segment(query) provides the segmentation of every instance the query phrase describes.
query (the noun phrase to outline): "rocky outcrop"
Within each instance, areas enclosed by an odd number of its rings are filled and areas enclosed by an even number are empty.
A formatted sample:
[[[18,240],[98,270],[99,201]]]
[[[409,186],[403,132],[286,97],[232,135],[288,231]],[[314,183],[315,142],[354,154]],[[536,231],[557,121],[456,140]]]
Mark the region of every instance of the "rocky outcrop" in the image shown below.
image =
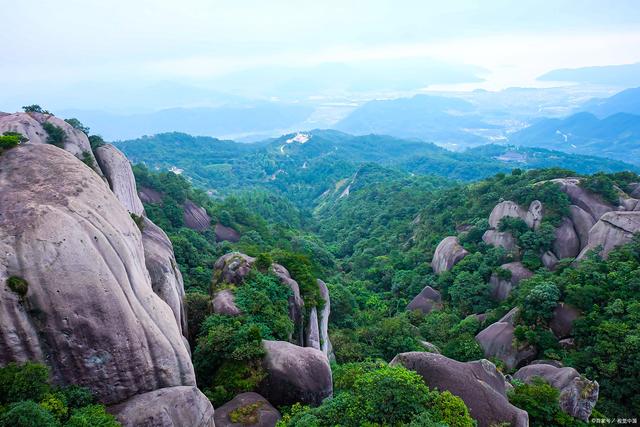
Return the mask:
[[[163,195],[160,192],[148,187],[140,187],[138,190],[138,194],[139,198],[143,203],[152,204],[161,204]]]
[[[596,221],[592,216],[583,209],[578,206],[574,205],[570,205],[569,210],[569,217],[572,222],[577,235],[580,242],[580,249],[583,249],[588,243],[588,237],[590,229],[592,228]]]
[[[423,314],[427,314],[434,310],[439,310],[442,306],[441,294],[436,290],[429,286],[426,286],[407,306],[407,310],[410,311],[418,310]]]
[[[48,134],[42,126],[46,122],[50,123],[58,127],[62,128],[65,134],[64,149],[78,158],[83,159],[86,155],[92,164],[92,169],[102,177],[102,172],[96,162],[87,135],[83,132],[74,128],[69,124],[63,120],[50,114],[34,113],[14,113],[0,116],[0,134],[10,131],[20,133],[28,139],[27,143],[36,144],[47,144]]]
[[[281,417],[279,411],[275,408],[263,397],[259,393],[247,392],[238,395],[232,400],[217,408],[215,414],[215,421],[216,427],[241,427],[250,425],[256,427],[274,427]]]
[[[564,303],[559,303],[554,310],[553,316],[549,326],[558,339],[566,338],[572,335],[573,323],[580,315],[579,310],[572,306]]]
[[[142,242],[144,250],[145,265],[149,274],[153,291],[171,308],[177,323],[181,328],[182,334],[186,337],[188,336],[187,325],[187,319],[184,307],[183,300],[185,293],[183,279],[175,258],[172,244],[165,232],[148,219],[144,217],[142,235]]]
[[[240,309],[236,306],[235,299],[233,292],[229,289],[223,289],[223,290],[216,292],[212,300],[212,309],[214,313],[219,314],[233,316],[237,316],[242,314]]]
[[[291,277],[287,269],[280,264],[274,263],[271,268],[272,272],[276,275],[282,284],[288,287],[292,292],[289,301],[289,316],[294,324],[294,328],[295,342],[304,346],[304,302],[301,296],[298,283],[293,279]]]
[[[600,255],[606,258],[609,252],[619,246],[628,243],[632,240],[634,234],[640,232],[640,212],[615,211],[606,213],[596,223],[589,232],[588,244],[583,249],[577,259],[583,259],[588,252],[597,248],[601,248]]]
[[[613,206],[606,202],[598,195],[590,192],[579,186],[580,180],[576,178],[558,178],[550,181],[557,183],[562,191],[566,193],[572,204],[578,206],[586,212],[590,214],[595,221],[599,219],[606,213],[614,210]]]
[[[554,270],[559,261],[559,260],[555,254],[551,251],[547,251],[542,254],[541,259],[542,262],[544,266],[548,269],[552,271]]]
[[[186,426],[209,427],[215,427],[214,418],[214,410],[209,401],[195,386],[179,386],[161,389],[138,395],[124,402],[109,408],[109,412],[113,414],[124,427],[181,427]],[[158,410],[159,406],[163,410]]]
[[[326,356],[331,360],[335,357],[333,354],[333,350],[328,331],[329,327],[330,305],[331,304],[329,290],[325,282],[319,279],[317,281],[320,291],[320,295],[324,302],[324,305],[319,314],[319,322],[320,320],[319,329],[320,333],[321,349]]]
[[[583,421],[587,422],[598,399],[599,391],[599,384],[595,381],[591,381],[580,375],[575,369],[568,367],[557,367],[547,364],[534,364],[523,367],[514,374],[514,378],[527,383],[531,383],[537,376],[543,379],[560,392],[560,406],[563,411],[570,415]]]
[[[629,195],[634,198],[639,199],[640,199],[640,183],[632,183],[628,184],[629,191]]]
[[[570,258],[574,258],[580,253],[580,241],[578,236],[570,219],[566,217],[562,219],[560,226],[555,229],[555,239],[552,245],[552,250],[558,259]]]
[[[499,232],[499,231],[490,229],[483,234],[482,239],[485,244],[497,247],[501,247],[508,252],[516,252],[519,250],[517,246],[516,241],[512,234],[509,232]]]
[[[510,294],[513,288],[517,286],[521,280],[531,277],[534,274],[524,266],[521,262],[510,262],[499,267],[510,272],[510,278],[501,278],[497,273],[493,273],[490,278],[489,285],[490,283],[492,297],[497,301],[501,301],[507,298]]]
[[[97,161],[103,173],[107,179],[112,191],[129,212],[142,217],[144,212],[144,208],[138,196],[136,185],[135,178],[128,160],[123,153],[111,144],[106,144],[97,148],[95,152]]]
[[[293,404],[299,402],[303,404],[318,405],[326,398],[332,396],[333,391],[331,370],[327,356],[321,351],[308,347],[300,347],[285,341],[263,341],[266,354],[263,360],[263,366],[266,372],[267,376],[258,387],[258,392],[276,406]]]
[[[491,228],[497,229],[502,219],[506,217],[521,218],[519,219],[525,220],[527,212],[514,202],[510,201],[504,201],[497,204],[493,209],[489,217],[489,224]]]
[[[197,205],[188,199],[184,201],[183,208],[184,212],[183,216],[185,226],[192,229],[196,231],[202,232],[208,230],[211,225],[211,219],[207,213],[205,209]]]
[[[317,350],[321,350],[319,324],[317,311],[316,307],[312,307],[310,312],[308,324],[306,330],[305,342],[305,346],[308,347],[313,348]]]
[[[468,253],[460,244],[457,237],[450,236],[443,239],[436,248],[431,265],[434,272],[438,274],[444,271],[449,271],[453,266],[464,258]]]
[[[420,374],[428,386],[442,391],[446,390],[459,397],[463,400],[469,409],[470,415],[478,422],[480,427],[488,427],[505,423],[515,427],[528,427],[528,416],[526,412],[510,404],[506,395],[506,382],[504,377],[490,361],[484,360],[462,363],[438,354],[423,352],[400,353],[391,361],[390,365],[401,365]]]
[[[236,230],[230,227],[227,227],[219,223],[217,223],[214,228],[214,232],[216,237],[216,241],[219,242],[224,241],[228,241],[234,243],[239,241],[241,236]]]
[[[537,200],[531,201],[531,203],[524,219],[529,228],[536,230],[538,229],[542,221],[544,212],[542,203]]]
[[[532,347],[527,345],[518,347],[514,335],[515,320],[519,313],[518,308],[514,308],[502,318],[481,331],[475,336],[476,340],[482,348],[486,357],[494,357],[503,361],[507,369],[513,369],[525,362],[531,360],[536,354],[536,350]]]
[[[214,269],[213,286],[224,283],[237,285],[242,283],[244,279],[249,273],[254,262],[255,262],[255,258],[246,255],[238,252],[231,252],[220,257],[214,265]]]
[[[108,404],[131,403],[135,396],[164,390],[181,395],[181,385],[193,390],[195,379],[188,349],[183,341],[180,327],[170,306],[154,293],[146,266],[142,234],[126,210],[101,178],[68,152],[47,144],[25,144],[4,153],[0,160],[0,364],[28,360],[40,360],[49,366],[55,384],[75,383],[90,388],[101,402]],[[182,403],[188,399],[186,394],[178,399],[151,399],[146,406],[147,413],[183,414],[186,409]],[[22,296],[11,291],[5,284],[8,276],[21,276],[28,284],[28,291]],[[197,399],[206,414],[211,404],[199,394]],[[181,420],[168,415],[172,421],[158,425],[179,425]],[[198,425],[207,425],[209,419],[204,416]]]

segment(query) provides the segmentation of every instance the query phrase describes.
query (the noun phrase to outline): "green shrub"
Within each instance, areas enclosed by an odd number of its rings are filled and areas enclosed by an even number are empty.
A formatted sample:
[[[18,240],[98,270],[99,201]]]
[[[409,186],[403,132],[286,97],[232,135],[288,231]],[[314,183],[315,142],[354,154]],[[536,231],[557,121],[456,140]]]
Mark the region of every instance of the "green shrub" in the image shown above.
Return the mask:
[[[60,427],[60,424],[53,414],[49,412],[44,408],[31,400],[27,400],[11,404],[6,412],[0,415],[0,427]]]
[[[260,419],[260,409],[264,406],[264,402],[261,401],[239,407],[235,409],[229,413],[229,420],[234,424],[250,425],[257,424]]]
[[[116,427],[120,426],[113,415],[107,413],[103,405],[89,405],[78,409],[74,409],[71,416],[64,426],[67,427]]]
[[[260,253],[256,258],[255,264],[254,264],[259,271],[263,272],[267,272],[270,268],[273,263],[273,259],[269,253]]]
[[[189,336],[189,341],[193,349],[195,349],[196,342],[196,338],[199,334],[202,323],[209,314],[210,310],[211,299],[209,295],[201,292],[187,292],[184,298],[185,309],[187,317],[187,321]]]
[[[22,108],[24,112],[29,113],[33,113],[52,114],[48,111],[43,109],[40,105],[36,104],[32,104],[32,105],[23,106]]]
[[[535,378],[532,384],[516,384],[514,388],[508,395],[510,403],[526,411],[529,415],[530,427],[565,426],[574,426],[587,425],[572,418],[561,410],[559,404],[559,391],[554,388],[545,382],[540,378]]]
[[[615,183],[610,177],[603,173],[597,173],[593,175],[584,177],[580,179],[580,186],[585,189],[601,196],[606,201],[614,205],[617,205],[619,200],[618,192],[615,188]]]
[[[44,397],[40,402],[40,406],[55,416],[58,420],[62,421],[67,418],[68,412],[68,408],[66,405],[65,401],[63,401],[64,397],[57,394],[47,393]]]
[[[455,396],[447,391],[445,391],[438,394],[434,400],[434,412],[440,420],[450,427],[474,427],[476,424],[474,420],[470,417],[469,411],[465,404],[459,397]]]
[[[38,402],[42,400],[46,394],[50,392],[50,387],[48,383],[48,369],[43,365],[29,362],[20,365],[15,363],[11,363],[0,369],[0,403],[5,404],[28,400],[32,400]]]
[[[70,118],[64,120],[75,129],[79,130],[83,132],[87,135],[89,135],[90,129],[90,128],[85,126],[76,118]]]
[[[88,138],[92,150],[94,151],[101,146],[105,144],[105,142],[101,136],[99,135],[90,135]]]
[[[130,215],[132,219],[136,225],[138,229],[142,232],[144,231],[144,216],[140,216],[132,212],[130,212]]]
[[[8,136],[6,132],[4,135],[0,136],[0,155],[4,151],[8,150],[17,146],[22,142],[21,136],[15,135],[9,135]]]
[[[61,128],[49,122],[43,122],[42,126],[48,135],[46,142],[48,143],[64,149],[67,137],[66,132]]]
[[[217,371],[212,380],[212,385],[209,389],[205,389],[205,393],[215,407],[220,406],[232,399],[238,394],[255,390],[260,383],[267,376],[266,371],[262,368],[261,361],[257,360],[249,361],[227,361],[223,363]]]
[[[16,276],[12,276],[7,279],[7,286],[14,292],[22,297],[26,296],[28,289],[28,282],[22,278]]]
[[[96,166],[93,155],[88,151],[83,151],[81,161],[90,168],[95,170]]]

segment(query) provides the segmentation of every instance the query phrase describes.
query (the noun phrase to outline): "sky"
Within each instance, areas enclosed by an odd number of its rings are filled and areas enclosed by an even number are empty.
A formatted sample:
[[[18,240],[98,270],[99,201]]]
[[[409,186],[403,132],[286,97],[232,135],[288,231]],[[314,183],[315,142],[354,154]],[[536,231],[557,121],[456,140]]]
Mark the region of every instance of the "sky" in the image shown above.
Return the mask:
[[[333,96],[358,92],[353,88],[358,79],[369,92],[374,85],[381,91],[402,89],[396,81],[389,82],[389,76],[396,74],[396,80],[411,80],[417,72],[425,76],[426,88],[465,87],[495,90],[513,86],[549,85],[535,80],[537,76],[553,69],[640,62],[640,8],[635,0],[474,1],[378,0],[359,1],[253,0],[109,0],[0,0],[7,25],[0,48],[0,108],[8,107],[35,93],[69,108],[89,106],[82,96],[68,96],[73,89],[89,96],[108,96],[122,88],[123,93],[154,84],[189,85],[249,97],[304,96]],[[342,82],[328,89],[326,79]],[[103,87],[103,92],[87,89]]]

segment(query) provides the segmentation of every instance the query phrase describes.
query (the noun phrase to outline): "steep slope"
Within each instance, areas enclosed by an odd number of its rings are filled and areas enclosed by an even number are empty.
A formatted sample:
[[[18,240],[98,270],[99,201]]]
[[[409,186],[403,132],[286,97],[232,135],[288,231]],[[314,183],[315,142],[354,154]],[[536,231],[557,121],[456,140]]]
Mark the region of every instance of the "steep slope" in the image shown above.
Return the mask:
[[[621,113],[640,115],[640,87],[624,90],[608,98],[596,98],[588,101],[581,106],[580,110],[589,112],[600,118],[604,118],[614,114]]]

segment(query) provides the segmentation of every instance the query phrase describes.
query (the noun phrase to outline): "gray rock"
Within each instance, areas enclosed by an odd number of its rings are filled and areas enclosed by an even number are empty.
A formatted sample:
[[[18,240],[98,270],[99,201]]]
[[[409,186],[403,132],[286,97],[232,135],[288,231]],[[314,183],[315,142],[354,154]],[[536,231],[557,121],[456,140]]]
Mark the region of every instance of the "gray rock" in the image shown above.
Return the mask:
[[[510,404],[506,396],[506,382],[504,377],[490,361],[484,360],[462,363],[435,353],[419,352],[400,353],[391,361],[390,365],[401,365],[418,373],[430,388],[436,388],[441,391],[448,391],[462,399],[469,409],[471,416],[478,421],[480,427],[488,427],[505,423],[515,427],[528,427],[528,416],[526,412]]]
[[[543,218],[543,206],[541,202],[537,200],[532,201],[526,214],[525,221],[527,223],[528,227],[536,231],[539,227]]]
[[[251,270],[252,266],[256,259],[254,258],[238,252],[231,252],[220,257],[214,265],[214,269],[213,286],[224,283],[238,285],[242,283]]]
[[[625,198],[621,197],[620,200],[620,204],[623,209],[629,211],[635,211],[640,210],[640,200],[633,198]]]
[[[640,232],[640,211],[636,212],[617,211],[607,213],[592,227],[589,233],[589,238],[587,246],[581,252],[577,259],[583,259],[589,251],[601,247],[600,255],[606,259],[609,252],[619,246],[628,243],[632,240],[634,234]]]
[[[497,247],[501,247],[510,252],[517,252],[518,249],[515,238],[513,236],[510,232],[500,232],[496,230],[489,229],[483,234],[482,239],[485,244]]]
[[[317,281],[320,291],[320,295],[324,302],[323,308],[319,314],[321,349],[330,360],[334,359],[333,349],[328,332],[329,327],[330,305],[331,304],[329,290],[325,282],[319,279]]]
[[[4,153],[0,158],[0,289],[0,366],[13,361],[40,360],[49,366],[55,384],[73,383],[90,388],[102,403],[114,404],[146,392],[169,387],[195,385],[195,378],[188,350],[183,341],[180,328],[170,307],[154,293],[146,267],[141,233],[126,210],[101,178],[68,152],[47,144],[25,144]],[[20,276],[28,282],[28,293],[20,299],[4,285],[7,276]]]
[[[587,422],[598,399],[599,391],[599,384],[595,381],[591,381],[580,375],[575,369],[568,367],[562,367],[560,368],[546,364],[527,365],[520,369],[515,373],[514,378],[527,383],[531,383],[536,376],[542,378],[546,381],[553,387],[560,391],[560,406],[563,411],[570,415],[583,421]]]
[[[502,268],[511,272],[511,276],[510,279],[501,279],[495,272],[491,275],[489,283],[490,284],[492,297],[497,301],[501,301],[507,298],[510,294],[513,288],[517,286],[521,280],[531,277],[533,273],[525,267],[523,266],[521,262],[512,262],[499,266]]]
[[[481,331],[475,337],[482,348],[486,357],[494,357],[503,361],[507,369],[512,369],[534,358],[536,354],[536,350],[530,346],[517,346],[515,341],[514,332],[515,319],[519,312],[518,308],[514,308],[502,318]]]
[[[214,410],[209,401],[195,386],[179,386],[175,387],[164,388],[135,396],[125,402],[109,407],[108,411],[113,414],[124,427],[215,427],[214,416]]]
[[[229,289],[225,289],[220,291],[216,292],[212,300],[212,309],[214,313],[233,316],[237,316],[242,314],[240,309],[236,306],[235,299],[233,292]]]
[[[520,218],[524,221],[527,217],[527,212],[514,202],[510,201],[504,201],[497,204],[493,209],[489,217],[489,224],[491,228],[497,229],[499,226],[501,220],[506,217]]]
[[[172,310],[178,325],[180,325],[183,336],[188,337],[187,320],[183,301],[185,293],[182,275],[175,259],[172,243],[164,231],[147,218],[144,218],[142,236],[142,242],[144,250],[145,264],[150,277],[153,290]]]
[[[460,244],[457,237],[449,236],[442,240],[438,245],[434,253],[433,259],[431,264],[434,272],[438,274],[444,271],[449,271],[453,266],[464,258],[468,253]]]
[[[595,221],[599,220],[605,213],[612,211],[615,209],[612,205],[604,201],[601,196],[588,191],[579,186],[580,180],[577,178],[562,178],[550,180],[560,185],[561,190],[567,194],[572,204],[576,205],[591,215]]]
[[[318,405],[327,397],[331,397],[333,392],[332,375],[328,359],[323,352],[309,347],[300,347],[285,341],[265,341],[263,343],[266,353],[262,363],[267,375],[258,388],[258,392],[276,406],[293,404],[299,402],[303,404]]]
[[[558,341],[558,342],[561,348],[567,350],[574,349],[575,347],[575,342],[574,338],[566,338],[564,339]]]
[[[111,144],[106,144],[96,149],[96,159],[112,190],[118,199],[125,207],[129,211],[141,217],[144,212],[144,208],[138,196],[136,186],[135,178],[128,160],[123,153]]]
[[[197,205],[191,201],[187,199],[183,204],[184,214],[184,224],[188,227],[196,231],[202,232],[208,230],[211,225],[211,219],[207,213],[205,209]]]
[[[569,208],[569,217],[571,220],[580,242],[580,248],[583,249],[588,243],[588,236],[590,230],[596,222],[591,215],[581,208],[575,205],[571,205]]]
[[[272,271],[279,279],[282,284],[290,288],[292,293],[289,299],[289,318],[294,322],[295,342],[300,345],[304,345],[304,302],[301,296],[298,283],[293,279],[291,277],[287,269],[280,264],[274,263],[271,267]]]
[[[321,351],[320,339],[320,335],[318,317],[317,311],[316,307],[312,307],[310,312],[309,321],[308,325],[306,329],[305,346],[313,348]]]
[[[574,258],[580,253],[580,241],[572,222],[569,218],[563,218],[559,227],[555,229],[555,239],[552,245],[552,250],[558,259],[570,258]]]
[[[640,183],[630,183],[628,186],[630,190],[629,195],[634,198],[639,199],[640,199]]]
[[[542,262],[545,267],[549,270],[553,271],[560,260],[557,257],[554,253],[550,251],[547,251],[542,254],[541,259]]]
[[[439,348],[434,344],[426,341],[419,341],[422,346],[429,352],[432,353],[441,354],[441,352]]]
[[[227,227],[219,223],[216,223],[214,230],[217,242],[228,241],[234,243],[239,241],[241,236],[236,230],[230,227]]]
[[[438,310],[442,308],[441,296],[439,292],[427,285],[407,306],[408,311],[418,310],[424,314],[427,314],[434,310]]]
[[[161,204],[163,195],[162,193],[151,188],[147,187],[140,187],[138,190],[138,194],[140,199],[143,203],[152,204]]]
[[[574,321],[580,316],[580,311],[570,305],[563,303],[559,303],[554,310],[554,314],[549,326],[557,337],[560,339],[571,336]]]
[[[263,397],[259,393],[247,392],[238,395],[232,400],[215,410],[215,422],[217,427],[241,427],[250,425],[256,427],[274,427],[281,417],[279,411],[275,408]],[[235,410],[251,407],[255,409],[246,416],[244,422],[232,422],[231,415]]]

